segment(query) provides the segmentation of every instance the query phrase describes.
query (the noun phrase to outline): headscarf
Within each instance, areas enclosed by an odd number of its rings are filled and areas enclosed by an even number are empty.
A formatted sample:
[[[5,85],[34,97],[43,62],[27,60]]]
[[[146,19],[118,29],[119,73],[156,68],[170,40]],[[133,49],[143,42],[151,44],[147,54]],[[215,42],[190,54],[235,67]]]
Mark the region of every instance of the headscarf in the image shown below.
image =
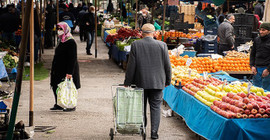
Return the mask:
[[[74,39],[71,33],[71,29],[70,28],[66,22],[60,22],[56,25],[59,26],[63,29],[64,34],[60,36],[59,37],[61,42],[63,43],[69,40],[70,39]]]

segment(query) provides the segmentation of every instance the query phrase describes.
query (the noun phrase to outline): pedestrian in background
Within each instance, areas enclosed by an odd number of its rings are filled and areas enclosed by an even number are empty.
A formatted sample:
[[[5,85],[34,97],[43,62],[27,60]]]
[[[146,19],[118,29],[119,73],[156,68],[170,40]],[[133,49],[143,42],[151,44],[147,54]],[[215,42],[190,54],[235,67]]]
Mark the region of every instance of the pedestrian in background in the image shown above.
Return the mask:
[[[52,41],[53,30],[55,22],[55,17],[56,19],[55,12],[55,5],[54,5],[52,0],[48,1],[46,9],[45,27],[46,32],[45,33],[45,46],[46,50],[48,48],[53,48],[53,39]]]
[[[87,38],[86,51],[87,55],[92,55],[91,50],[91,46],[92,46],[95,35],[95,8],[94,6],[90,6],[89,8],[89,12],[84,15],[83,18],[83,23],[85,23],[85,30],[87,33]],[[97,20],[98,22],[98,19]]]
[[[87,6],[84,6],[81,11],[80,10],[77,18],[77,22],[80,30],[79,29],[80,39],[81,43],[82,41],[86,41],[87,40],[87,36],[85,32],[85,26],[86,26],[83,20],[83,16],[87,13],[87,8],[88,10]]]
[[[228,14],[227,19],[223,20],[225,21],[221,23],[218,28],[218,45],[219,47],[218,54],[223,55],[225,54],[222,52],[232,50],[234,49],[235,38],[234,33],[234,29],[232,25],[235,21],[235,18],[233,14]]]
[[[62,110],[63,108],[57,105],[57,95],[56,91],[59,83],[61,83],[65,78],[65,77],[69,79],[72,78],[75,85],[77,89],[80,88],[80,82],[79,67],[77,59],[77,46],[75,41],[71,33],[71,30],[67,23],[63,22],[61,22],[57,24],[57,33],[60,40],[60,44],[56,47],[55,52],[54,58],[52,63],[51,74],[51,79],[50,84],[53,90],[55,98],[55,103],[54,107],[50,108],[50,110]],[[63,111],[73,111],[76,109],[74,108],[72,109],[67,109]]]
[[[160,121],[160,108],[162,100],[164,87],[169,85],[171,80],[171,66],[167,47],[166,43],[153,39],[153,34],[155,30],[154,25],[148,23],[148,24],[143,25],[142,30],[143,34],[143,39],[133,42],[132,44],[125,77],[124,85],[127,86],[134,84],[139,87],[144,89],[144,109],[145,127],[147,123],[146,111],[147,103],[148,99],[150,107],[151,125],[151,139],[158,139],[158,132]]]
[[[251,69],[254,75],[253,78],[253,84],[256,86],[261,87],[266,90],[270,91],[270,78],[269,74],[270,70],[270,29],[270,23],[262,23],[259,30],[260,34],[260,36],[255,39],[253,45],[250,56],[250,63]]]

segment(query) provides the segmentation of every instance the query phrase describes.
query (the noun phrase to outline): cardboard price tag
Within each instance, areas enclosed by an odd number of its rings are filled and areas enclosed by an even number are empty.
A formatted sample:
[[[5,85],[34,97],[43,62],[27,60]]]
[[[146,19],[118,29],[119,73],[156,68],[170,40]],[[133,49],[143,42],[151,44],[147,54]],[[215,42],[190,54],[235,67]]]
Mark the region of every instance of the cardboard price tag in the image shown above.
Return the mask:
[[[189,58],[188,57],[186,64],[187,67],[189,67],[192,62],[193,61]]]
[[[225,79],[222,87],[222,91],[224,88],[226,84],[227,86],[227,80]]]
[[[188,70],[189,77],[191,77],[191,69]]]
[[[203,72],[203,79],[206,80],[208,76],[208,72]]]
[[[248,82],[248,85],[247,90],[249,94],[250,92],[250,90],[252,86],[252,83],[250,82]]]

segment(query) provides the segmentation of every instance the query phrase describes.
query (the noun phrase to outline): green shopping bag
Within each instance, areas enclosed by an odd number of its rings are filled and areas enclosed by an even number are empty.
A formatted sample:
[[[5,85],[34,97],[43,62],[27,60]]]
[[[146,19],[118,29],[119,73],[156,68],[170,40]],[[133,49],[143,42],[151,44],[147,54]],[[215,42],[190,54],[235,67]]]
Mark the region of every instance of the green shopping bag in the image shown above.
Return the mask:
[[[70,79],[65,78],[65,81],[64,81],[59,84],[58,83],[58,87],[56,91],[57,95],[57,105],[61,106],[63,108],[73,108],[77,106],[78,91],[77,90],[74,83],[72,78]]]

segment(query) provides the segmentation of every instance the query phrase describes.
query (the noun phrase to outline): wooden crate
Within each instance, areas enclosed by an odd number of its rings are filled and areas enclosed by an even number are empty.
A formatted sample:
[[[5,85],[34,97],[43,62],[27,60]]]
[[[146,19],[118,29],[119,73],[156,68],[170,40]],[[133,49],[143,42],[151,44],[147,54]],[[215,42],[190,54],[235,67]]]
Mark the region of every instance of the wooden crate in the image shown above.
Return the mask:
[[[188,22],[189,24],[193,24],[195,21],[195,15],[185,15],[184,18],[184,22]]]
[[[184,13],[186,15],[195,15],[195,6],[193,5],[184,5],[180,6],[180,13]]]

